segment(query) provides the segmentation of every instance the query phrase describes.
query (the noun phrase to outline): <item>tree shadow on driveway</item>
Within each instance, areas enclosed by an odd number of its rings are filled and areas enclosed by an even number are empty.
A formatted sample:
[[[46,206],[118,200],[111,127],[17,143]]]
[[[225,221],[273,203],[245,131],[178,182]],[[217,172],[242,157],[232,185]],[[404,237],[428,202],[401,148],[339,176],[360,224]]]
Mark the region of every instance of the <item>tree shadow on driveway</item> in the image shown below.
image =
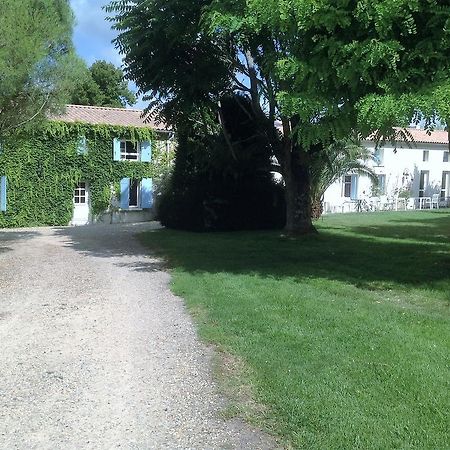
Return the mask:
[[[0,255],[8,252],[13,251],[12,245],[16,242],[31,239],[35,237],[40,233],[34,230],[25,229],[21,230],[13,229],[0,229]]]
[[[156,222],[148,222],[132,224],[93,225],[74,227],[67,227],[55,228],[55,232],[57,236],[62,237],[65,241],[64,245],[86,255],[101,258],[115,258],[114,264],[119,267],[127,267],[134,271],[143,272],[155,272],[164,270],[164,262],[146,247],[142,245],[137,237],[141,233],[155,231],[162,227]]]

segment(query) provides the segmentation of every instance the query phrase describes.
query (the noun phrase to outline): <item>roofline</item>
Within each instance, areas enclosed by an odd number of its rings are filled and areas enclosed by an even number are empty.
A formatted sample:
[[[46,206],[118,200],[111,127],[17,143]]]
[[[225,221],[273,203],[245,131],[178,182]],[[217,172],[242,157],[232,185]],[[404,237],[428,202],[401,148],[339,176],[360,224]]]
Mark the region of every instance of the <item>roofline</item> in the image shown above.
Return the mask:
[[[113,110],[124,111],[139,112],[144,113],[144,110],[140,109],[133,108],[119,107],[99,106],[84,105],[74,104],[67,104],[64,106],[71,106],[79,108],[94,109],[102,109]]]
[[[394,127],[395,131],[405,130],[410,132],[412,136],[412,140],[397,139],[391,140],[385,140],[385,142],[394,143],[419,143],[423,144],[444,145],[449,146],[449,135],[450,133],[446,130],[435,130],[431,131],[424,129],[412,127]],[[443,142],[438,142],[432,139],[433,134],[445,134],[446,138]],[[375,142],[373,134],[363,139],[363,141],[368,142]],[[427,137],[415,137],[414,134],[418,132],[423,134]]]
[[[71,104],[66,104],[64,111],[50,116],[48,120],[66,123],[77,123],[87,125],[104,125],[113,127],[118,126],[142,129],[153,129],[155,132],[173,134],[173,129],[167,127],[162,123],[157,123],[142,109],[102,106],[98,106]],[[79,110],[81,116],[89,114],[98,114],[100,118],[92,120],[85,117],[70,116],[68,110],[73,111]],[[118,123],[110,117],[114,117],[117,112],[117,117],[131,115],[135,117],[129,123]],[[109,114],[109,120],[103,116]]]

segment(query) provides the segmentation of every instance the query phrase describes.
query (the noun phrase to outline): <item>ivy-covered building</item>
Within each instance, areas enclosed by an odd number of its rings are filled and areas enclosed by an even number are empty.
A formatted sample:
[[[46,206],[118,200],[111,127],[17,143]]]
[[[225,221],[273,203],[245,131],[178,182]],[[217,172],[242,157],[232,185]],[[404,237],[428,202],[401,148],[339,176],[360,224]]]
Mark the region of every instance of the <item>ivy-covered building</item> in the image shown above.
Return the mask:
[[[68,105],[64,114],[40,126],[6,138],[0,144],[0,227],[15,227],[49,225],[80,225],[98,222],[118,222],[151,220],[154,216],[154,182],[169,166],[173,151],[173,133],[151,123],[146,123],[141,117],[141,111],[115,108]]]

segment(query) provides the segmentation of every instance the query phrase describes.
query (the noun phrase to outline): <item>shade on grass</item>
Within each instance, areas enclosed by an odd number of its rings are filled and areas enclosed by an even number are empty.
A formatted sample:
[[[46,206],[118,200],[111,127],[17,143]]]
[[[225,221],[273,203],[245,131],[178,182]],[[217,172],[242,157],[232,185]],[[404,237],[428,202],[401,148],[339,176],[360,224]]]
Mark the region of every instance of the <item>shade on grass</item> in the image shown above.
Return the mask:
[[[266,420],[296,448],[329,449],[383,449],[398,448],[449,449],[450,371],[450,212],[426,212],[355,214],[327,216],[317,224],[321,234],[295,239],[283,238],[279,232],[262,232],[195,234],[164,230],[145,234],[142,238],[149,247],[164,254],[173,270],[172,290],[186,299],[189,308],[195,312],[202,337],[242,359],[250,369],[246,383],[251,383],[256,399],[269,407]]]

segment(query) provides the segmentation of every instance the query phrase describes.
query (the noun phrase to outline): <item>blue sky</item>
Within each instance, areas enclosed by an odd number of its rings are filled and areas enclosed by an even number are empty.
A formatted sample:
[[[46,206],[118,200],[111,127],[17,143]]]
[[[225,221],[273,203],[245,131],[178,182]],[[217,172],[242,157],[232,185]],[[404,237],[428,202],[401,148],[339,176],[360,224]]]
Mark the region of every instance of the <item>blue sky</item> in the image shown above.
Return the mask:
[[[78,55],[84,59],[89,66],[96,60],[105,60],[112,63],[117,66],[121,66],[122,58],[111,42],[117,34],[111,28],[111,24],[105,20],[106,14],[102,9],[102,6],[108,3],[108,0],[70,0],[70,3],[76,17],[76,21],[73,39]],[[146,105],[141,100],[133,107],[142,108]],[[136,92],[136,87],[130,84],[130,88]]]

